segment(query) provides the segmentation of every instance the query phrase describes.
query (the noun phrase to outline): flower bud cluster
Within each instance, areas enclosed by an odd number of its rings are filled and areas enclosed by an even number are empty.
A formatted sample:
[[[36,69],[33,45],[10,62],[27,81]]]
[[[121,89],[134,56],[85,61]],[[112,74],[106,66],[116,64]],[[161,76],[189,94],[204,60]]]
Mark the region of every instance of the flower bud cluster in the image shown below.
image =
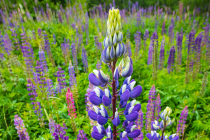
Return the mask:
[[[172,136],[167,137],[167,136],[160,136],[159,133],[155,132],[160,129],[161,131],[162,129],[163,133],[166,128],[167,127],[173,124],[174,122],[174,118],[173,120],[169,119],[171,118],[169,117],[172,112],[171,108],[167,107],[166,108],[163,112],[162,112],[160,116],[162,120],[160,123],[157,120],[153,121],[152,120],[151,127],[151,131],[152,129],[151,133],[147,133],[146,136],[149,140],[161,140],[161,137],[164,139],[162,140],[178,140],[179,138],[180,137],[175,134],[170,135]]]
[[[113,60],[115,60],[119,57],[125,54],[126,50],[126,47],[124,43],[122,43],[123,37],[123,35],[121,31],[120,31],[122,27],[121,26],[121,17],[119,11],[119,9],[114,9],[113,7],[111,11],[111,9],[109,10],[109,14],[107,22],[107,36],[104,40],[103,43],[105,48],[102,53],[102,59],[105,63],[109,63]]]

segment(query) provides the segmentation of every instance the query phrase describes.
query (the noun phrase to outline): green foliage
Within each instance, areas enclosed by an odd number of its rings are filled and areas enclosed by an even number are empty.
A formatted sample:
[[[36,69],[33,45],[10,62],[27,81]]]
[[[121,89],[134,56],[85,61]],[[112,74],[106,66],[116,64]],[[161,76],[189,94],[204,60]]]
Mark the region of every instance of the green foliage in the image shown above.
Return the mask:
[[[204,91],[200,94],[204,73],[208,66],[203,59],[200,72],[197,79],[193,80],[192,76],[189,83],[185,85],[185,77],[187,53],[187,47],[185,47],[186,36],[183,39],[183,57],[180,72],[174,71],[168,75],[167,64],[168,54],[167,52],[173,44],[169,44],[168,29],[171,23],[170,20],[166,20],[165,29],[166,27],[165,41],[166,39],[164,68],[161,70],[157,70],[157,79],[153,80],[152,73],[152,65],[147,65],[148,53],[148,47],[151,39],[147,39],[145,47],[143,44],[143,34],[147,28],[151,37],[154,31],[155,23],[155,18],[152,14],[149,18],[142,16],[141,20],[145,23],[144,28],[136,26],[136,19],[128,16],[128,22],[123,24],[124,43],[126,40],[125,34],[129,28],[131,36],[130,40],[132,52],[133,66],[134,71],[132,77],[137,82],[136,85],[141,85],[143,89],[142,94],[136,100],[141,103],[144,115],[147,110],[148,94],[150,89],[154,84],[161,98],[161,108],[168,106],[172,108],[173,112],[173,116],[176,120],[172,127],[169,128],[166,133],[176,132],[176,128],[180,114],[184,107],[188,105],[189,113],[186,124],[187,124],[185,132],[186,139],[208,139],[210,132],[210,107],[209,103],[210,99],[210,87],[208,82]],[[43,116],[45,124],[44,127],[40,127],[38,119],[34,112],[27,89],[27,80],[24,59],[20,50],[12,51],[12,56],[5,56],[6,58],[2,63],[0,69],[6,84],[6,92],[1,88],[3,84],[0,84],[0,139],[18,139],[17,131],[14,126],[14,115],[17,114],[22,118],[29,134],[32,139],[53,139],[48,128],[49,120],[48,116],[53,118],[59,125],[64,121],[68,127],[67,134],[72,140],[76,138],[76,134],[71,127],[72,123],[69,117],[65,96],[66,90],[63,90],[61,94],[44,101],[40,99],[42,108]],[[60,23],[56,20],[52,22],[47,22],[27,21],[20,25],[25,28],[27,36],[33,38],[33,29],[37,38],[29,41],[34,51],[35,61],[39,59],[38,54],[40,40],[38,38],[37,28],[44,30],[48,36],[53,57],[55,61],[55,67],[50,61],[47,57],[47,62],[49,69],[48,74],[48,78],[52,79],[55,87],[56,79],[54,75],[57,71],[60,65],[64,71],[67,85],[69,85],[68,64],[64,64],[64,59],[61,48],[64,38],[68,39],[72,42],[75,41],[76,33],[66,22]],[[89,32],[88,45],[85,45],[86,33],[83,33],[83,45],[87,52],[89,70],[85,74],[82,62],[81,52],[78,48],[78,73],[76,74],[78,94],[77,106],[76,105],[77,116],[74,120],[77,129],[76,131],[83,129],[89,138],[91,137],[91,129],[89,117],[87,115],[85,103],[85,95],[89,84],[88,77],[88,73],[92,72],[96,68],[96,64],[100,57],[100,53],[95,46],[94,36],[99,36],[98,29],[101,34],[105,29],[103,20],[96,18],[99,24],[97,29],[94,18],[89,20]],[[175,33],[180,32],[181,28],[187,35],[191,31],[193,22],[192,20],[187,19],[179,24],[176,20]],[[6,65],[16,55],[18,61],[21,65],[12,64],[13,73],[18,75],[17,86],[13,81],[14,75],[11,76]],[[135,56],[134,53],[135,48],[134,35],[136,31],[140,31],[142,40],[139,54]],[[44,0],[37,3],[44,6],[47,2],[52,9],[58,9],[61,2],[64,6],[68,4],[65,0],[58,3],[56,1]],[[196,16],[196,21],[198,21],[198,26],[195,28],[196,36],[203,31],[203,26],[204,19],[200,16]],[[158,45],[160,43],[163,37],[161,34],[163,20],[159,16],[157,29],[158,37]],[[178,8],[178,1],[160,0],[159,5],[166,4],[174,9]],[[87,0],[87,6],[88,9],[101,3],[109,4],[112,1],[99,1]],[[139,5],[144,6],[155,5],[156,1],[154,0],[147,1],[143,0],[139,0]],[[128,1],[124,0],[115,2],[120,8],[128,6]],[[3,34],[7,33],[12,40],[11,30],[2,26],[1,27]],[[33,10],[31,6],[35,5],[34,1],[27,0],[29,12]],[[194,1],[189,4],[202,8],[204,0],[198,4]],[[16,29],[19,41],[22,32],[21,28]],[[108,71],[108,67],[102,64],[103,71]],[[52,44],[53,40],[53,33],[56,37],[56,44]],[[102,42],[104,38],[103,34],[98,40]],[[122,77],[119,82],[121,86],[124,80]],[[75,1],[71,1],[73,5],[79,6]],[[85,21],[82,17],[80,22],[84,25]],[[205,81],[209,81],[210,78],[208,74]],[[183,1],[186,6],[190,2]],[[158,55],[160,50],[160,44],[158,47]],[[17,1],[17,5],[19,2],[24,5],[22,1]],[[84,10],[86,6],[82,3]],[[146,134],[146,129],[142,130]],[[33,65],[35,67],[36,65],[34,61]],[[122,121],[125,118],[121,116]],[[74,21],[72,17],[72,24]],[[70,57],[72,61],[71,52]],[[84,0],[79,2],[85,2]],[[7,6],[7,1],[5,1]]]

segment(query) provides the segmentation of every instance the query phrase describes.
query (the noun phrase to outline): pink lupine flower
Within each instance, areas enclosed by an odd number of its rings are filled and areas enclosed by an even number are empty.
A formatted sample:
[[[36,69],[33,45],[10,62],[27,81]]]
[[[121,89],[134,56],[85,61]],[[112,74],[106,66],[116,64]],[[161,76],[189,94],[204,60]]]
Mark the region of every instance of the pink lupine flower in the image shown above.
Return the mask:
[[[70,92],[70,88],[68,88],[67,91],[66,96],[67,106],[69,114],[68,115],[72,118],[76,118],[76,109],[75,108],[73,95],[71,91]]]

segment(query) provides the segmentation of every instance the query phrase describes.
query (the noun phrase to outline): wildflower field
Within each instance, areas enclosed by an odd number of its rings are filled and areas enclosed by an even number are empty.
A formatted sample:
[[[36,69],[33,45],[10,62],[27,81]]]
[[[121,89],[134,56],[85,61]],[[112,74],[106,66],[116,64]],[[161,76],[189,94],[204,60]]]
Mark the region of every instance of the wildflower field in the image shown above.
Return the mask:
[[[50,3],[43,7],[35,1],[32,12],[29,8],[30,3],[16,4],[0,2],[0,90],[0,139],[5,140],[83,140],[132,140],[210,140],[210,86],[209,82],[210,78],[210,26],[209,11],[203,13],[198,7],[191,11],[180,1],[175,10],[163,5],[155,5],[141,8],[140,3],[128,1],[128,6],[120,9],[115,3],[95,5],[92,9],[88,9],[86,2],[76,2],[72,3],[68,1],[65,7],[61,5],[57,8],[51,8]]]

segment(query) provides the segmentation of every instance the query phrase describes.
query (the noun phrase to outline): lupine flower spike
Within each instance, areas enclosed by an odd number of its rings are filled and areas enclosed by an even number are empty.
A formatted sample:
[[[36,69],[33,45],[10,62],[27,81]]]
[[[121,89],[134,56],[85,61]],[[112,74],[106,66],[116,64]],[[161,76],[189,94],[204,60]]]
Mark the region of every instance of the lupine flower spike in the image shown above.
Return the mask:
[[[123,115],[118,112],[118,110],[116,103],[117,95],[117,90],[119,85],[118,80],[121,76],[126,78],[123,83],[122,87],[118,91],[120,99],[119,109],[125,108],[124,115],[126,119],[123,123],[125,129],[120,135],[120,140],[128,140],[128,137],[135,138],[139,136],[141,132],[139,129],[135,129],[137,125],[133,125],[135,120],[138,118],[138,113],[142,106],[136,102],[135,98],[139,96],[142,91],[142,87],[139,85],[135,87],[136,80],[131,80],[131,76],[133,72],[133,63],[131,58],[127,57],[121,60],[118,66],[116,66],[117,59],[124,55],[126,51],[125,44],[122,43],[122,38],[123,36],[121,30],[121,17],[118,9],[113,8],[109,10],[109,14],[107,24],[107,36],[104,40],[104,45],[105,49],[102,52],[102,58],[103,62],[107,64],[112,71],[112,91],[109,90],[109,88],[104,88],[111,80],[108,75],[103,72],[102,69],[92,71],[95,73],[90,73],[88,78],[89,78],[90,83],[97,87],[90,93],[89,99],[91,103],[96,106],[93,106],[94,110],[89,110],[88,113],[89,116],[92,120],[97,121],[98,125],[93,127],[93,130],[91,134],[92,137],[97,140],[102,139],[106,134],[108,140],[117,140],[117,128],[121,123],[119,115]],[[113,131],[109,125],[105,130],[104,126],[107,122],[111,118],[113,126]],[[104,106],[111,106],[112,110],[113,116],[109,116],[107,110]],[[134,99],[130,102],[128,102],[130,97]],[[102,88],[98,87],[101,86]]]
[[[30,138],[27,132],[26,133],[26,129],[22,119],[20,119],[22,118],[17,115],[15,115],[14,124],[16,127],[15,127],[17,130],[17,132],[19,135],[20,140],[29,140]]]

